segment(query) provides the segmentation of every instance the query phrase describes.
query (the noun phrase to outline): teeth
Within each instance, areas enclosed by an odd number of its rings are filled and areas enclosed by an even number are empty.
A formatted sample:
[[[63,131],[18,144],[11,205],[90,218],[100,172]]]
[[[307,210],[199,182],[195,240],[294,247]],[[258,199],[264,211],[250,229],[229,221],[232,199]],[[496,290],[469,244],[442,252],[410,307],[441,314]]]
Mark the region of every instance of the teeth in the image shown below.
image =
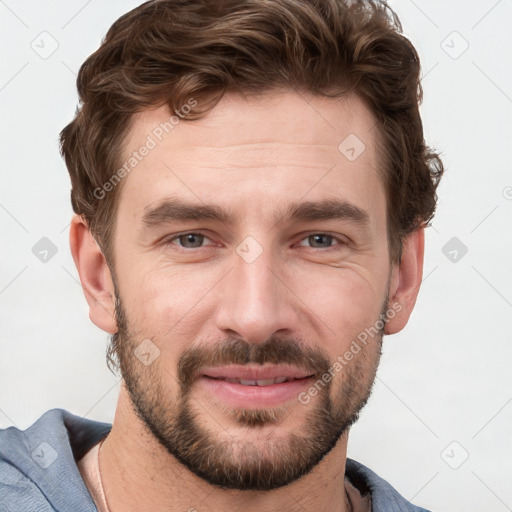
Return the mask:
[[[264,386],[274,384],[274,379],[261,379],[256,381],[258,386]]]
[[[240,384],[245,385],[249,385],[253,386],[257,384],[257,381],[255,380],[248,380],[240,379]]]
[[[251,380],[247,379],[227,378],[220,379],[232,383],[238,383],[243,385],[252,386],[266,386],[274,384],[279,384],[288,381],[295,380],[292,378],[282,377],[278,377],[273,379],[265,379]]]

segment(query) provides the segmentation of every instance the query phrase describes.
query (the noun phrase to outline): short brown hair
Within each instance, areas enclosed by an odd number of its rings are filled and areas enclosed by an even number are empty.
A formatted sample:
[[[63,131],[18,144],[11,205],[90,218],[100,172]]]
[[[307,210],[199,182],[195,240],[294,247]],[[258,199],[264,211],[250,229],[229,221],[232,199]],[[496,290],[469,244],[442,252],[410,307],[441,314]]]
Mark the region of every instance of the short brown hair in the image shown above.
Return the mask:
[[[80,102],[75,118],[60,133],[61,150],[72,180],[71,200],[74,211],[83,216],[108,260],[111,253],[117,202],[121,186],[114,187],[107,197],[98,200],[96,191],[110,180],[123,161],[123,143],[130,129],[133,113],[167,104],[172,113],[192,97],[206,100],[187,119],[196,119],[211,108],[227,92],[258,94],[291,88],[332,98],[355,92],[369,106],[377,121],[387,198],[388,235],[391,259],[399,262],[403,238],[432,219],[437,202],[436,189],[444,168],[439,156],[425,144],[419,106],[422,99],[419,58],[411,42],[403,36],[400,20],[384,1],[362,0],[151,0],[120,17],[109,30],[100,47],[81,66],[77,80]]]

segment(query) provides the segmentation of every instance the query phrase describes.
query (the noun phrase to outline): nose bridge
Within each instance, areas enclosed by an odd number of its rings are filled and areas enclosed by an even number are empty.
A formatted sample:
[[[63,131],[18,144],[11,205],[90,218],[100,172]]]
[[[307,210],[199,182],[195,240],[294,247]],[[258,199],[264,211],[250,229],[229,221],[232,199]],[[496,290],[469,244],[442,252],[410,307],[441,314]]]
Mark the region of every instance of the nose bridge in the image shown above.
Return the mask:
[[[233,256],[233,269],[224,283],[222,298],[218,305],[217,318],[218,326],[221,330],[233,332],[247,341],[254,343],[262,343],[276,332],[282,330],[291,330],[296,323],[295,314],[291,300],[290,295],[286,293],[286,288],[277,276],[278,262],[274,261],[272,249],[261,246],[253,237],[248,237],[237,247]]]

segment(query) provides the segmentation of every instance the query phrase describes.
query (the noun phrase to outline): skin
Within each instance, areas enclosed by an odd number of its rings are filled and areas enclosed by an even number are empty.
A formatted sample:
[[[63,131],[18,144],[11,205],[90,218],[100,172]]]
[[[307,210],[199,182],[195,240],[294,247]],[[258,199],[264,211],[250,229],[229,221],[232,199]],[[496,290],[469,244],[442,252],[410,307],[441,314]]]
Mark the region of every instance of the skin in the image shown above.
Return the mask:
[[[422,276],[424,244],[423,228],[412,233],[404,242],[401,263],[390,263],[386,226],[386,199],[381,174],[373,115],[356,96],[332,99],[283,92],[254,99],[229,94],[204,118],[191,122],[181,121],[123,180],[114,239],[114,262],[118,288],[135,339],[151,339],[161,352],[155,366],[166,378],[164,390],[169,401],[177,399],[177,360],[186,349],[200,342],[209,345],[232,336],[256,345],[278,334],[302,339],[307,346],[322,349],[332,361],[346,352],[359,333],[375,323],[387,298],[389,307],[399,304],[401,309],[385,324],[385,335],[403,330],[414,307]],[[348,510],[343,487],[348,433],[344,433],[326,457],[308,475],[286,486],[266,492],[227,490],[207,484],[172,457],[150,433],[134,411],[127,390],[122,385],[112,430],[101,450],[101,473],[110,510],[196,511]],[[82,217],[74,216],[71,227],[71,249],[89,306],[91,320],[108,334],[117,332],[113,281],[106,261]],[[315,397],[306,406],[295,400],[286,402],[276,424],[258,429],[237,424],[228,414],[225,404],[204,387],[195,386],[192,391],[201,423],[221,440],[228,428],[230,439],[262,449],[269,438],[287,439],[289,432],[299,432],[316,401]],[[149,229],[141,222],[145,211],[171,195],[196,204],[215,204],[238,215],[233,225],[211,220],[166,223]],[[275,213],[290,203],[331,199],[341,199],[367,212],[369,223],[365,226],[347,219],[287,222]],[[126,155],[141,146],[155,127],[170,115],[162,108],[137,114],[126,144]],[[356,134],[367,148],[355,161],[349,161],[337,147],[350,134]],[[252,263],[246,262],[235,250],[248,235],[255,239],[263,251]],[[174,235],[193,232],[207,235],[202,248],[182,249],[178,241],[168,242]],[[373,345],[363,363],[363,377],[372,380],[378,363],[377,348]],[[322,232],[333,236],[332,242],[315,247],[309,236]],[[332,393],[342,385],[343,371],[333,376]]]

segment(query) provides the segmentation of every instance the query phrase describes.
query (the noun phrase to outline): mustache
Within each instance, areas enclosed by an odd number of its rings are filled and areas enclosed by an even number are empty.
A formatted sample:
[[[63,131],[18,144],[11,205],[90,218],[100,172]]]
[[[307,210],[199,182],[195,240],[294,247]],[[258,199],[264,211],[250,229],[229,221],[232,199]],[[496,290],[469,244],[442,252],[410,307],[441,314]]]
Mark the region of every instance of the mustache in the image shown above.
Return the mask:
[[[328,371],[330,364],[327,353],[319,347],[315,348],[305,346],[296,340],[286,339],[280,339],[273,337],[260,344],[250,343],[242,339],[228,339],[213,346],[200,345],[186,350],[181,356],[178,362],[177,376],[182,388],[182,392],[186,393],[192,385],[195,378],[200,371],[207,367],[224,366],[232,364],[240,365],[251,364],[263,365],[267,363],[276,364],[290,364],[317,376],[324,374]]]

